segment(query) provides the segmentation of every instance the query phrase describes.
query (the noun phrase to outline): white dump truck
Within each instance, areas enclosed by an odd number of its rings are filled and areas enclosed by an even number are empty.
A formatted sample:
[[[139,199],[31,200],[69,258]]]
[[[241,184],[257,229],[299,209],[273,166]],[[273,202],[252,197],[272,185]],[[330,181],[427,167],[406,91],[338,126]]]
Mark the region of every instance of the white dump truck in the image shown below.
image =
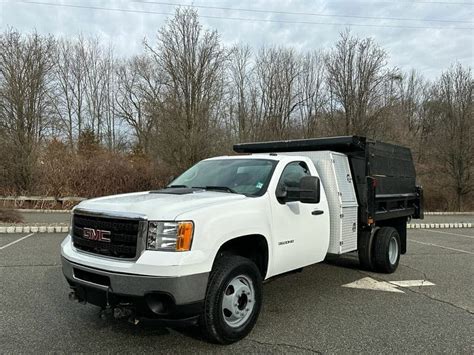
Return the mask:
[[[135,322],[143,318],[151,318],[167,324],[183,323],[198,324],[210,341],[226,344],[240,340],[250,332],[257,320],[263,300],[262,283],[266,280],[323,261],[328,254],[358,253],[361,267],[379,272],[390,273],[396,271],[400,256],[406,252],[407,242],[406,223],[409,218],[423,218],[422,189],[416,185],[413,160],[409,149],[356,136],[240,144],[234,146],[236,155],[211,158],[197,163],[163,189],[96,198],[81,202],[73,211],[70,233],[61,244],[63,272],[71,288],[70,299],[99,306],[118,317],[126,317]]]

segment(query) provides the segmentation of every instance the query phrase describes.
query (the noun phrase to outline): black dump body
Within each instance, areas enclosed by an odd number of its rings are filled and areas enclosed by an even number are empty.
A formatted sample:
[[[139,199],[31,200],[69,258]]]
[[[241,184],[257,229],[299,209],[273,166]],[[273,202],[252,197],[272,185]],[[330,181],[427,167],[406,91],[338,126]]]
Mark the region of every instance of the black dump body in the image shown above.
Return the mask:
[[[234,144],[234,151],[240,153],[269,153],[330,150],[343,153],[348,156],[359,205],[359,222],[366,225],[374,222],[398,218],[423,218],[423,193],[422,188],[416,185],[416,174],[410,149],[404,147],[373,140],[359,136],[336,137],[251,143]]]

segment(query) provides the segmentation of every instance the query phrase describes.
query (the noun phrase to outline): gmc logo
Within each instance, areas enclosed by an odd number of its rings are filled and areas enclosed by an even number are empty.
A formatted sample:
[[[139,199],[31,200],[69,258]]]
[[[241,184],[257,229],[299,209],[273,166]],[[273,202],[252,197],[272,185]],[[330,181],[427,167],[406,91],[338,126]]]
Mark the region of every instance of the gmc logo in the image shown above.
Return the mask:
[[[83,237],[86,239],[92,240],[94,241],[109,242],[111,241],[109,237],[111,233],[110,231],[88,228],[84,227],[83,230]]]

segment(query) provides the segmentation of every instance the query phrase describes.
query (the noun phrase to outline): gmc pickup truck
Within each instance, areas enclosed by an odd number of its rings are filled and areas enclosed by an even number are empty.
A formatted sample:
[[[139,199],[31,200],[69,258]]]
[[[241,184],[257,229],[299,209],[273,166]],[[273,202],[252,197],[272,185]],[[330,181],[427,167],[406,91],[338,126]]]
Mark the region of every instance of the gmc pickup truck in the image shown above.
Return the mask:
[[[70,232],[61,245],[63,272],[71,288],[70,299],[98,306],[117,317],[127,317],[135,323],[142,318],[152,318],[168,324],[187,322],[199,325],[210,341],[226,344],[240,340],[251,331],[257,320],[263,300],[262,281],[323,261],[327,254],[358,252],[361,267],[384,273],[394,273],[407,247],[406,223],[411,218],[423,218],[422,189],[416,185],[413,160],[409,149],[356,136],[239,144],[233,147],[237,155],[216,157],[199,162],[162,189],[158,190],[97,198],[81,202],[73,211]]]

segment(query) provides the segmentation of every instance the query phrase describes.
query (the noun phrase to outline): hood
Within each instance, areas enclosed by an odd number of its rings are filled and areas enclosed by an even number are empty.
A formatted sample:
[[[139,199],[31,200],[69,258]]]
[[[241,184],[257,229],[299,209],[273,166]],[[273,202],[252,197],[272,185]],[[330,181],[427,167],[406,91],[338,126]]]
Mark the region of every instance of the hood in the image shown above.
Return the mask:
[[[133,214],[139,214],[147,216],[149,220],[174,220],[181,214],[212,205],[229,203],[235,201],[249,198],[244,195],[221,192],[199,190],[190,193],[182,194],[174,194],[150,192],[145,192],[133,193],[109,196],[91,199],[82,202],[75,208],[95,212],[103,212],[120,215]]]

